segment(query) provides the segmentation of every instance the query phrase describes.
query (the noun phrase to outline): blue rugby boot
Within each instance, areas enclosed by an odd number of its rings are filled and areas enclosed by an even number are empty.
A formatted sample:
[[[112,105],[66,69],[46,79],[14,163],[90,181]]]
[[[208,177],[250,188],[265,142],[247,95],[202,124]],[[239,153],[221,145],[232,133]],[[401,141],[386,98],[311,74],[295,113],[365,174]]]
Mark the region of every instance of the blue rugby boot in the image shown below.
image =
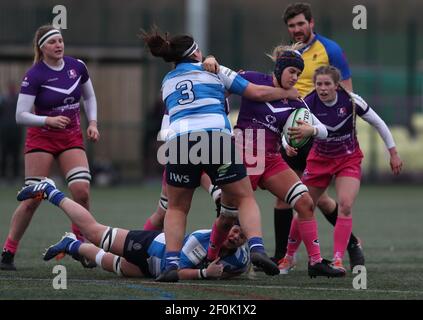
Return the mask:
[[[19,201],[23,201],[29,199],[40,199],[38,200],[48,199],[52,203],[58,206],[65,196],[61,191],[57,189],[53,181],[53,180],[46,178],[38,183],[24,187],[18,192],[17,199]]]
[[[80,256],[78,252],[79,246],[80,248],[81,242],[75,238],[77,237],[72,233],[66,233],[59,242],[49,247],[46,251],[44,255],[43,260],[48,261],[54,258],[58,260],[62,259],[66,254],[70,254],[75,259],[79,261],[80,260]]]

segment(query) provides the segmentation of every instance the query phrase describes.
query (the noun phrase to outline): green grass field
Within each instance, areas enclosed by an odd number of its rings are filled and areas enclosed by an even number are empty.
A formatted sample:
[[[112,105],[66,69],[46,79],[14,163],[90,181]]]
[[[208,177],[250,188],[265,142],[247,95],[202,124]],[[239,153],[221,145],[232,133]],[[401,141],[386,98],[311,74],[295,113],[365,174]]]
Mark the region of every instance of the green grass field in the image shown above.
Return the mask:
[[[355,290],[352,284],[355,275],[349,273],[344,279],[308,278],[306,271],[306,253],[303,245],[300,250],[297,269],[285,276],[268,277],[262,273],[224,281],[182,281],[176,284],[161,284],[149,279],[123,279],[99,269],[84,270],[79,263],[68,257],[60,261],[67,269],[67,290],[53,290],[53,268],[58,262],[45,262],[41,259],[44,248],[58,241],[64,232],[70,230],[70,224],[62,212],[48,203],[43,203],[37,212],[20,245],[20,249],[16,258],[17,272],[0,271],[0,299],[127,299],[197,299],[201,300],[258,299],[423,299],[423,243],[422,186],[363,186],[355,206],[354,232],[363,240],[366,258],[367,278],[367,290]],[[131,229],[140,229],[149,215],[155,208],[160,190],[159,183],[146,186],[136,187],[92,188],[92,212],[100,223]],[[211,227],[214,216],[214,206],[208,194],[199,188],[196,193],[189,217],[188,230]],[[269,255],[273,254],[273,196],[259,190],[257,197],[262,213],[264,239]],[[11,214],[18,203],[14,200],[18,187],[2,187],[0,194],[0,243],[6,239]],[[332,247],[332,227],[318,214],[320,237],[323,256],[330,258]]]

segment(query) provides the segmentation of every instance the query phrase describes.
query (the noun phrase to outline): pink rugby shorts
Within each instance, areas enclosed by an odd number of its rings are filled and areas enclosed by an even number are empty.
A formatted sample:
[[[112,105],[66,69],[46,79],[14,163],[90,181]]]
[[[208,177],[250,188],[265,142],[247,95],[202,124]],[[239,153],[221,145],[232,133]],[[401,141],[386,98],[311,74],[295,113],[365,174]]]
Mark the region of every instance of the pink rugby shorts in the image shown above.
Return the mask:
[[[356,149],[354,153],[337,158],[330,158],[316,154],[314,147],[310,152],[307,160],[307,164],[301,180],[305,185],[320,188],[325,188],[329,186],[333,177],[352,177],[361,180],[361,163],[363,158],[363,154],[359,148]]]

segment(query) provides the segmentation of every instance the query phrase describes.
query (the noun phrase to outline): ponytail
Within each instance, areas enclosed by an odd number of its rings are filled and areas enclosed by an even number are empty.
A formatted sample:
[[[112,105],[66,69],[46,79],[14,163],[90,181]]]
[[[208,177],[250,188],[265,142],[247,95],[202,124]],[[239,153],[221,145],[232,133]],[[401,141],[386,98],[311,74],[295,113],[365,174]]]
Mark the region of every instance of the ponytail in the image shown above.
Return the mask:
[[[177,63],[182,60],[188,57],[195,52],[198,48],[192,37],[188,35],[179,35],[171,37],[166,32],[163,37],[155,27],[150,34],[142,30],[141,33],[141,37],[144,41],[148,47],[152,55],[156,57],[161,57],[167,62],[173,62]]]

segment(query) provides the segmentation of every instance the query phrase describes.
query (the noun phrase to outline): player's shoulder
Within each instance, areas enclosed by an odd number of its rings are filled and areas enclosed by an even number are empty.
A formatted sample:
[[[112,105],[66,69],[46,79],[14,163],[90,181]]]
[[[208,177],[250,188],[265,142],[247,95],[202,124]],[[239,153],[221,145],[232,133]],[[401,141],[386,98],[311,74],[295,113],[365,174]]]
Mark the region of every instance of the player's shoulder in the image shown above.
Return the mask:
[[[309,91],[304,97],[303,99],[307,104],[311,102],[318,97],[316,90],[313,87],[313,90]]]
[[[201,230],[197,230],[193,232],[192,232],[190,236],[195,236],[196,238],[200,238],[209,236],[211,233],[211,229],[199,229]]]
[[[318,34],[315,35],[317,41],[318,41],[325,47],[326,51],[330,54],[335,54],[343,52],[341,47],[337,42],[333,40]]]
[[[349,94],[353,100],[355,104],[359,106],[363,109],[365,110],[366,109],[368,105],[367,103],[362,97],[355,93],[351,92],[349,92]]]
[[[45,67],[44,63],[41,59],[40,61],[34,64],[27,70],[23,79],[22,86],[25,87],[31,85],[33,85],[39,82],[42,83],[44,78],[45,80],[46,74],[43,68]]]
[[[253,83],[258,84],[267,84],[272,83],[272,78],[270,75],[255,71],[243,71],[238,74],[241,76],[245,79]]]
[[[70,65],[73,67],[77,67],[81,69],[87,69],[87,65],[86,65],[85,61],[84,61],[80,59],[69,56],[65,56],[63,57],[65,64]]]

